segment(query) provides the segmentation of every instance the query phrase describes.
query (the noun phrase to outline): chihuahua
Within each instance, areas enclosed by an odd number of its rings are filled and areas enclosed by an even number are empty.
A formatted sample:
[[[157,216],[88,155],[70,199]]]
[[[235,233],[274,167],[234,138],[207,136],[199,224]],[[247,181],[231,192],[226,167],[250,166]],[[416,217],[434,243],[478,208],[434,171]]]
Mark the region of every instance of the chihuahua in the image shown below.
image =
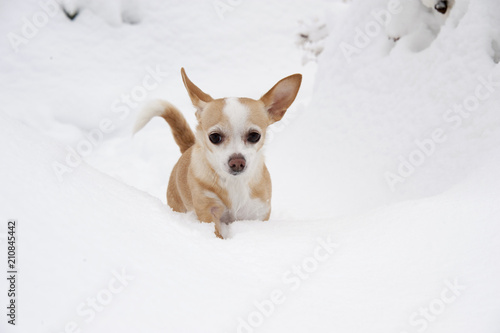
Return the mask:
[[[180,68],[182,79],[192,103],[196,109],[197,127],[194,134],[179,110],[169,102],[158,101],[143,110],[136,121],[134,133],[140,130],[155,116],[161,116],[169,125],[182,154],[171,173],[167,190],[167,203],[176,212],[194,211],[200,221],[215,224],[215,235],[221,239],[221,223],[228,223],[238,220],[268,220],[271,212],[271,182],[270,175],[264,161],[263,149],[267,127],[273,123],[279,121],[293,102],[299,90],[302,78],[301,74],[295,74],[282,79],[258,100],[247,98],[228,98],[214,99],[199,88],[187,77],[184,68]]]

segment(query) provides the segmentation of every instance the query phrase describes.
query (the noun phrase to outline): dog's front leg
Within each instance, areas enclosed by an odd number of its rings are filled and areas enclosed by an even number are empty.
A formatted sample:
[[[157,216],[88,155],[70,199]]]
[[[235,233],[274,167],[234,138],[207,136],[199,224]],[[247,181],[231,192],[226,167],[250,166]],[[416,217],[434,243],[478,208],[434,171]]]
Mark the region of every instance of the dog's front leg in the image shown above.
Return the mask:
[[[223,238],[220,232],[221,217],[225,210],[225,206],[219,201],[211,198],[203,197],[194,200],[194,206],[198,219],[202,222],[210,223],[214,222],[215,226],[215,235],[219,238],[223,239]]]

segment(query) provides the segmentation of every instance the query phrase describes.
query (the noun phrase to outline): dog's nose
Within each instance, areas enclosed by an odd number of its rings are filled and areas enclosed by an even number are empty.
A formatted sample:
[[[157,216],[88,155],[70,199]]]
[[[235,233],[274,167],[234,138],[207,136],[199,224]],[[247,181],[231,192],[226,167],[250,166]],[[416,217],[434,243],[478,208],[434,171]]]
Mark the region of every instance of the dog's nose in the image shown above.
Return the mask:
[[[243,171],[245,167],[246,163],[246,161],[243,155],[241,154],[234,154],[230,156],[228,164],[230,168],[233,173],[238,173]]]

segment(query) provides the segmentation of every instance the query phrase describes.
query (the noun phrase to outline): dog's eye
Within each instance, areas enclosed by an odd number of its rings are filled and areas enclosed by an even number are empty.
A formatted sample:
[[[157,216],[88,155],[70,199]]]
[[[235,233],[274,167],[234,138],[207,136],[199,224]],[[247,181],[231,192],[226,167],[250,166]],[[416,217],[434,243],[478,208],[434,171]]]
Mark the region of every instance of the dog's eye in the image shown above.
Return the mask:
[[[221,134],[217,133],[213,133],[209,135],[209,140],[214,144],[218,144],[222,142],[223,138]]]
[[[448,1],[446,0],[442,0],[437,3],[434,8],[439,12],[444,15],[446,12],[448,8]]]
[[[256,143],[260,140],[261,136],[259,133],[255,132],[252,132],[248,134],[247,141],[251,143]]]

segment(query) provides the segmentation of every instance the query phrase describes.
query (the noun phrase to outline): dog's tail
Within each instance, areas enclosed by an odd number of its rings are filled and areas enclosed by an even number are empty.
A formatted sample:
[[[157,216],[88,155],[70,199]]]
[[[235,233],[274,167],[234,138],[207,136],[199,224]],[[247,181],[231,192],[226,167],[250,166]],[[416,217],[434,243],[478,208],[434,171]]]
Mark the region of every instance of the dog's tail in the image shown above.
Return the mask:
[[[133,135],[143,128],[153,117],[158,116],[162,117],[169,124],[175,140],[180,149],[181,153],[183,153],[195,143],[195,136],[181,112],[173,105],[166,101],[158,100],[149,103],[140,113],[134,126]]]

